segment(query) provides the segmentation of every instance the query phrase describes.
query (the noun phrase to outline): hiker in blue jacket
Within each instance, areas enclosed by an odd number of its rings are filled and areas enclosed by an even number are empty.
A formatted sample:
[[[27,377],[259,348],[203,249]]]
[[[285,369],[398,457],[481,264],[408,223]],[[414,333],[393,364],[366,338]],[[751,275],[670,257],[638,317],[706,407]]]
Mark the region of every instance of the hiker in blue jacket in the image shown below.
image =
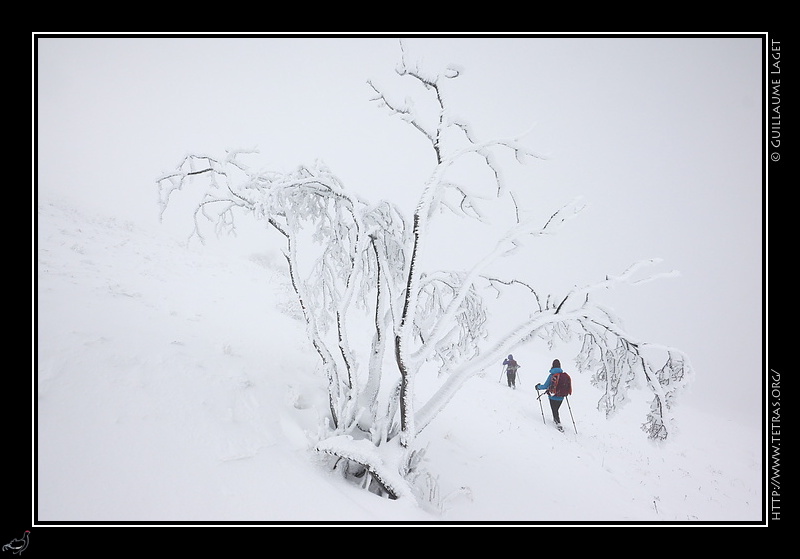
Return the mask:
[[[558,428],[561,429],[559,410],[564,398],[549,393],[548,396],[554,420]],[[552,364],[547,380],[542,384],[538,384],[534,387],[538,390],[548,390],[551,386],[552,378],[554,374],[563,372],[559,359],[555,359]]]

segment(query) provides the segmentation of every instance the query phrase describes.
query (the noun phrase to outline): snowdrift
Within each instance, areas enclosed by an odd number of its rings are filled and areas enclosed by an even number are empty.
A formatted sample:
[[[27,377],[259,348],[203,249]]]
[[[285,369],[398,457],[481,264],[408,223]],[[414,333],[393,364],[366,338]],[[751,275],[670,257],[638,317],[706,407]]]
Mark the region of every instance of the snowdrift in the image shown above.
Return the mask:
[[[437,481],[433,504],[416,506],[378,498],[347,483],[323,465],[323,458],[312,452],[326,409],[325,385],[294,309],[281,259],[268,243],[249,250],[243,240],[228,239],[197,247],[107,216],[88,216],[59,201],[40,200],[37,209],[35,415],[36,424],[35,521],[43,523],[329,523],[568,523],[759,522],[763,514],[763,482],[760,429],[686,405],[677,411],[679,432],[663,446],[650,443],[639,428],[647,402],[634,402],[613,420],[606,420],[594,409],[598,397],[585,376],[573,374],[574,394],[561,412],[565,433],[553,429],[547,404],[540,409],[534,385],[545,380],[550,361],[557,356],[569,371],[569,355],[552,355],[540,347],[523,347],[514,352],[521,365],[517,390],[510,390],[501,376],[501,366],[471,380],[421,436],[427,471]]]

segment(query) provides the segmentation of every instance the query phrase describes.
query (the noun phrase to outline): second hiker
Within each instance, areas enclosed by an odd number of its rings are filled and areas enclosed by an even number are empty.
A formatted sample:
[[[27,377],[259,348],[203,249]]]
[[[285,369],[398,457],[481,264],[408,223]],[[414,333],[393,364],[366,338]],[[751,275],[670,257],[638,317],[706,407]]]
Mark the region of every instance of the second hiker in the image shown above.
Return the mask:
[[[516,371],[520,366],[515,359],[514,361],[513,355],[509,354],[507,358],[503,363],[506,367],[507,378],[508,386],[515,389],[516,379]]]

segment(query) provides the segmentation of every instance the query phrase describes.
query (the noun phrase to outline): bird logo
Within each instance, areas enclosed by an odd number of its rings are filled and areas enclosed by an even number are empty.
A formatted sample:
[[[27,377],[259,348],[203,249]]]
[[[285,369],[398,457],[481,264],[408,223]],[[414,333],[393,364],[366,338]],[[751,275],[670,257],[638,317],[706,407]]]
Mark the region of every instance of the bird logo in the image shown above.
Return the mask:
[[[8,543],[3,546],[3,551],[12,551],[13,554],[20,554],[27,548],[29,541],[29,537],[30,531],[26,530],[25,531],[21,539],[14,539]]]

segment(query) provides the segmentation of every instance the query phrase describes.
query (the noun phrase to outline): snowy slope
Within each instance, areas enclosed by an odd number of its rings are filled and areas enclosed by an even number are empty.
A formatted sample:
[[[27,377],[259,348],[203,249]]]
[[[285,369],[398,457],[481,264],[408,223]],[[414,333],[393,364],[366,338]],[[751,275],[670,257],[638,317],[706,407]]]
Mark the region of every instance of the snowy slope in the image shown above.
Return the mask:
[[[572,522],[759,521],[762,517],[762,468],[760,428],[709,415],[688,405],[677,412],[682,430],[666,445],[654,446],[639,431],[645,402],[637,402],[612,421],[603,420],[594,409],[597,396],[584,376],[575,377],[575,393],[570,401],[577,432],[564,405],[565,434],[544,423],[533,386],[544,379],[552,356],[533,346],[514,352],[523,366],[516,392],[500,381],[500,367],[472,380],[422,434],[428,470],[438,478],[443,511],[380,499],[351,486],[323,467],[311,450],[325,408],[324,383],[304,339],[303,324],[292,316],[292,306],[281,264],[272,247],[248,251],[234,240],[189,247],[171,238],[104,216],[90,216],[57,201],[39,200],[37,219],[36,458],[35,520],[42,522],[354,522]],[[562,488],[554,489],[549,480],[558,474]]]

